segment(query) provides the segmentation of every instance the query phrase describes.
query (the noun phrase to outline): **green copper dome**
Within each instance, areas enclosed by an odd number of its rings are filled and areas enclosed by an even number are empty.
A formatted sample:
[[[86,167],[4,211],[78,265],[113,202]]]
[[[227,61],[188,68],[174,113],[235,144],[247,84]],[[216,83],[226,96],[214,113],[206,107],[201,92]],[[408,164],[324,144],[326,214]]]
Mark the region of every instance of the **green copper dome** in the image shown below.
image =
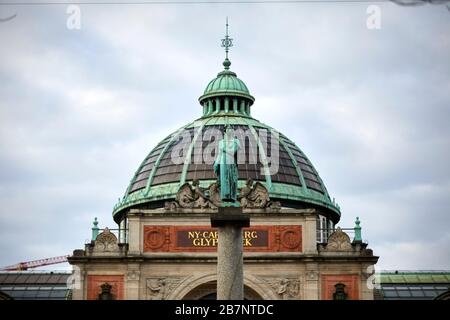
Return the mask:
[[[234,129],[241,146],[241,153],[238,157],[238,187],[242,188],[248,179],[264,184],[272,201],[279,201],[284,208],[316,208],[331,218],[335,224],[340,220],[340,208],[331,198],[320,176],[308,158],[294,142],[269,126],[262,123],[252,117],[250,110],[255,100],[242,80],[238,79],[235,73],[229,70],[231,63],[228,59],[228,48],[233,44],[227,34],[224,44],[227,53],[223,70],[207,86],[199,101],[203,108],[202,117],[184,126],[164,139],[148,154],[135,173],[124,195],[114,207],[113,215],[116,222],[120,222],[131,208],[162,208],[167,200],[174,200],[180,187],[187,182],[198,180],[201,187],[207,187],[217,180],[212,169],[216,150],[209,147],[212,143],[220,140],[225,127],[230,126]]]
[[[239,183],[241,188],[249,178],[262,183],[267,187],[271,199],[280,201],[283,207],[319,207],[330,214],[333,221],[337,222],[340,217],[340,209],[330,197],[324,184],[311,162],[295,143],[279,132],[251,117],[222,112],[218,115],[203,117],[181,128],[164,139],[149,153],[137,170],[129,185],[123,198],[116,204],[113,214],[116,221],[120,221],[123,214],[130,208],[140,207],[153,208],[163,207],[166,200],[174,199],[179,188],[185,183],[198,179],[202,187],[206,187],[215,181],[212,163],[208,164],[202,161],[202,155],[205,145],[205,141],[209,141],[211,132],[221,132],[227,124],[231,126],[239,133],[237,135],[245,152],[246,161],[242,164],[238,163]],[[267,151],[260,153],[252,163],[252,152],[245,141],[253,137],[261,147],[261,144],[269,142],[269,146],[261,150],[277,151],[279,160],[279,167],[276,173],[272,174],[269,169],[270,165],[270,156]],[[172,157],[180,151],[181,159],[174,164]],[[272,141],[266,141],[262,133],[269,133]]]
[[[236,73],[229,70],[231,63],[227,57],[223,64],[226,69],[218,73],[217,77],[209,82],[202,96],[200,96],[199,101],[203,108],[203,116],[214,116],[220,113],[231,113],[246,116],[250,116],[250,108],[253,104],[255,100],[253,96],[250,93],[245,83],[237,77]]]
[[[252,105],[255,99],[251,96],[249,91],[247,87],[243,81],[237,77],[236,73],[229,70],[229,67],[231,63],[227,58],[224,63],[225,70],[219,73],[216,78],[210,81],[205,90],[203,94],[199,99],[200,103],[206,100],[207,98],[233,95],[234,96],[247,98]]]

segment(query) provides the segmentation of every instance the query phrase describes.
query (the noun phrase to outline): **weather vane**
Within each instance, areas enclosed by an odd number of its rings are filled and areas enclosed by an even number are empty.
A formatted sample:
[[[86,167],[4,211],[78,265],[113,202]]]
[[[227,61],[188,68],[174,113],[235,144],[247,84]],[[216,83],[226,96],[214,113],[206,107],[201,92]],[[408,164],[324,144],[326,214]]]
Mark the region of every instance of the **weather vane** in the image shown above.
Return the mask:
[[[225,49],[226,54],[226,58],[228,61],[228,56],[229,48],[233,46],[233,42],[232,44],[233,39],[229,37],[228,32],[228,16],[226,19],[226,34],[224,39],[222,39],[222,47],[226,48]]]

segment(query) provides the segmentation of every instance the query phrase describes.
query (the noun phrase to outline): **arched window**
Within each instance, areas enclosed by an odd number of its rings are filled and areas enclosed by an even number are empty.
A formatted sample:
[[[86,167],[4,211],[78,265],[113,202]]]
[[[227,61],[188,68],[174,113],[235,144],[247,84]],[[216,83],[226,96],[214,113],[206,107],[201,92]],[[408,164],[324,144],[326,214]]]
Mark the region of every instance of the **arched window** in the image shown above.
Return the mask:
[[[337,283],[335,286],[335,291],[333,294],[333,300],[347,300],[348,296],[346,292],[345,291],[345,284],[341,283]]]
[[[101,292],[98,296],[98,300],[114,300],[114,297],[112,293],[112,287],[109,283],[105,283],[101,285]]]

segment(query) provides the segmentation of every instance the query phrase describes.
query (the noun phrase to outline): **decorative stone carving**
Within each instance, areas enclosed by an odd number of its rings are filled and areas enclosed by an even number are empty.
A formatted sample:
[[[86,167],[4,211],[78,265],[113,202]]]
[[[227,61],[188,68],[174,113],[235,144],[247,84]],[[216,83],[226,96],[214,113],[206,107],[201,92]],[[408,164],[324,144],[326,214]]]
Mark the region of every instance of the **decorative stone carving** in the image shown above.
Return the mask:
[[[186,183],[181,186],[176,196],[176,201],[166,202],[165,209],[171,211],[175,210],[178,208],[215,209],[221,206],[220,189],[218,182],[213,183],[207,188],[200,187],[198,180],[193,180],[192,184]],[[240,189],[238,199],[242,208],[257,209],[269,209],[278,210],[282,207],[279,202],[274,202],[270,201],[268,189],[261,183],[259,182],[254,183],[252,179],[248,179],[245,186]]]
[[[286,228],[286,230],[281,230],[280,235],[280,241],[282,246],[289,249],[293,249],[298,248],[301,244],[301,234],[297,229],[299,228]]]
[[[150,278],[152,279],[147,279],[147,293],[150,300],[163,300],[166,292],[166,282],[165,278]]]
[[[267,190],[261,183],[257,182],[254,185],[252,179],[248,179],[245,186],[240,190],[239,199],[242,207],[255,208],[265,208],[267,203],[269,202],[269,196]]]
[[[181,283],[184,278],[180,277],[166,277],[163,276],[159,277],[146,278],[147,298],[150,300],[165,300],[172,290],[174,290]]]
[[[140,271],[138,270],[129,270],[127,273],[127,280],[131,281],[135,281],[139,280],[140,276]]]
[[[167,232],[165,227],[157,226],[147,226],[144,230],[144,251],[162,251],[167,249],[165,243],[166,236],[166,232]]]
[[[298,278],[290,277],[279,277],[275,278],[269,277],[261,277],[265,282],[269,284],[273,291],[283,300],[288,300],[299,299],[300,289],[300,281]]]
[[[218,192],[218,187],[216,183],[209,186],[209,188],[204,188],[200,187],[198,180],[193,180],[192,185],[188,183],[183,184],[180,188],[176,196],[175,201],[171,202],[166,202],[165,208],[168,210],[172,210],[178,208],[217,208],[220,204],[220,197],[218,202],[217,200]]]
[[[328,240],[328,242],[325,248],[326,251],[351,251],[353,250],[349,236],[344,232],[342,230],[339,226],[334,233],[333,231]]]
[[[117,251],[119,250],[118,245],[118,240],[116,236],[112,233],[110,231],[107,227],[96,237],[95,244],[95,251],[106,252],[110,252]]]
[[[254,183],[252,179],[249,178],[246,182],[246,185],[240,190],[239,199],[241,206],[245,208],[265,208],[280,209],[280,202],[271,202],[269,197],[269,193],[266,187],[262,183],[258,182]]]
[[[312,280],[310,281],[318,280],[319,278],[319,273],[318,271],[310,270],[311,271],[307,271],[306,276],[307,280]]]

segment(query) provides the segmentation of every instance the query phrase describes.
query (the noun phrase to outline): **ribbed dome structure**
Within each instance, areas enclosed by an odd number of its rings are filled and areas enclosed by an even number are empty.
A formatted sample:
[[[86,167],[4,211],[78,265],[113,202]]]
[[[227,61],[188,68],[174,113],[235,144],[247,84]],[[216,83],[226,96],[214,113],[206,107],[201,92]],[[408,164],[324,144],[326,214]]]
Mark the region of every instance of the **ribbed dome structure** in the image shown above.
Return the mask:
[[[243,81],[237,77],[236,73],[229,70],[231,63],[227,57],[223,63],[225,70],[219,73],[216,78],[210,81],[205,90],[203,95],[199,99],[200,104],[203,106],[203,116],[214,115],[220,112],[240,114],[250,116],[250,106],[254,103],[255,99],[250,93],[247,87]]]
[[[203,108],[203,116],[166,137],[150,152],[141,164],[132,179],[123,197],[114,207],[113,216],[118,223],[130,208],[162,208],[167,200],[174,199],[180,186],[195,179],[199,180],[201,186],[206,187],[216,180],[213,170],[214,150],[208,150],[208,146],[218,139],[226,126],[232,126],[241,144],[241,162],[238,156],[239,187],[243,186],[248,178],[259,181],[265,185],[272,200],[280,201],[283,207],[304,208],[310,207],[321,208],[336,224],[340,218],[340,209],[331,199],[323,182],[311,162],[296,144],[281,133],[251,117],[250,109],[255,100],[242,80],[238,79],[235,73],[229,70],[231,64],[227,57],[223,63],[225,70],[209,83],[199,101]]]
[[[244,82],[238,78],[234,72],[226,70],[219,73],[217,77],[210,82],[207,86],[204,92],[204,96],[200,97],[203,99],[207,96],[218,95],[222,94],[223,95],[235,94],[237,95],[241,94],[246,96],[250,96],[249,91]]]

